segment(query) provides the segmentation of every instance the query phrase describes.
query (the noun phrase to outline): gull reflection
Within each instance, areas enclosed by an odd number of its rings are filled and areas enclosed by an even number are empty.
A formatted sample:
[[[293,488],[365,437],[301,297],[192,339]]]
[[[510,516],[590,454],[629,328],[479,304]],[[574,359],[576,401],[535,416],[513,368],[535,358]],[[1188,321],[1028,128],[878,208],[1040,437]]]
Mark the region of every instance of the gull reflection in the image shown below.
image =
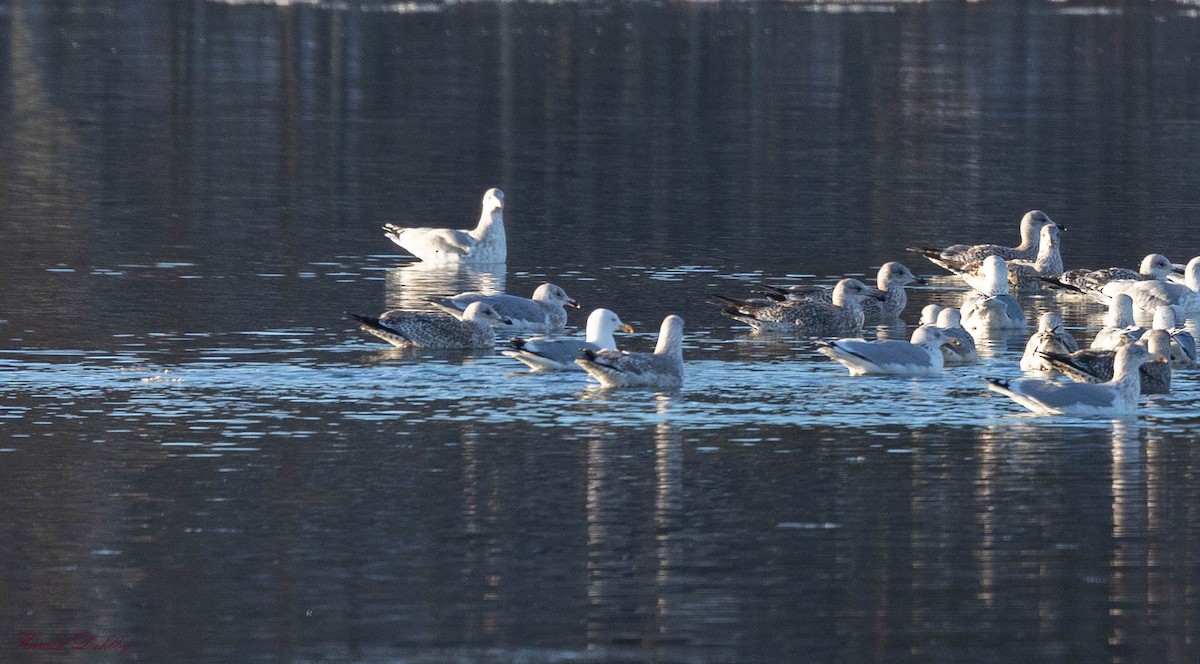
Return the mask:
[[[385,309],[423,310],[432,309],[428,302],[429,297],[451,295],[468,291],[495,293],[506,292],[506,266],[502,264],[474,267],[466,265],[435,265],[423,262],[416,262],[390,270],[386,276]]]
[[[1137,641],[1145,626],[1144,620],[1131,611],[1143,611],[1146,605],[1147,573],[1148,510],[1145,449],[1141,444],[1138,420],[1113,421],[1111,454],[1113,459],[1111,475],[1113,556],[1111,564],[1110,605],[1125,607],[1114,618],[1109,643],[1114,647]]]

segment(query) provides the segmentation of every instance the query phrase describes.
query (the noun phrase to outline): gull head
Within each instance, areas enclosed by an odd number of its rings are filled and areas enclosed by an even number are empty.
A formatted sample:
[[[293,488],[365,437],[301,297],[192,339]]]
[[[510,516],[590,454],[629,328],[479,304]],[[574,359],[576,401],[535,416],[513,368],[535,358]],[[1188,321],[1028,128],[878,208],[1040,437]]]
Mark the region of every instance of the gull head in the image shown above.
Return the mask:
[[[620,330],[630,334],[634,331],[633,327],[623,322],[615,312],[607,309],[600,308],[595,310],[589,315],[586,325],[586,329],[589,336],[594,332],[599,335],[606,331],[610,333],[613,331]]]
[[[1060,330],[1064,324],[1062,316],[1056,312],[1044,312],[1039,318],[1039,332],[1056,332]]]
[[[1066,230],[1065,226],[1056,223],[1044,212],[1040,210],[1031,210],[1024,215],[1021,222],[1022,230],[1028,229],[1031,232],[1040,230],[1043,226],[1050,225],[1056,226],[1060,231]]]
[[[981,270],[983,277],[984,294],[990,296],[1008,293],[1008,271],[1006,262],[999,256],[993,255],[987,257],[983,262]]]
[[[1162,304],[1155,309],[1152,329],[1165,330],[1170,330],[1175,328],[1177,323],[1177,316],[1175,308],[1172,305]]]
[[[916,276],[911,270],[904,265],[895,261],[891,261],[881,266],[878,275],[877,282],[880,287],[885,288],[889,285],[903,285],[911,283],[922,284],[928,283],[925,280]]]
[[[479,320],[489,323],[493,326],[504,325],[512,325],[512,321],[498,313],[493,307],[485,302],[473,302],[465,309],[462,320],[466,321]]]
[[[558,304],[579,308],[580,304],[569,296],[561,287],[551,283],[542,283],[535,291],[532,298],[533,300]]]
[[[960,343],[958,339],[948,334],[939,327],[927,325],[922,325],[915,330],[910,339],[910,343],[917,345],[926,346],[931,349],[936,349],[944,345],[958,346]]]
[[[497,188],[491,188],[485,192],[483,199],[483,207],[485,211],[503,210],[505,197],[503,192]]]
[[[920,325],[937,325],[940,312],[943,310],[943,306],[936,304],[927,304],[922,310],[920,321]]]
[[[1150,254],[1145,257],[1141,263],[1139,269],[1139,273],[1144,276],[1155,279],[1163,279],[1173,271],[1174,267],[1172,263],[1167,257],[1160,254]]]
[[[881,301],[885,300],[887,296],[885,292],[867,286],[859,280],[848,278],[839,281],[834,288],[833,298],[835,302],[840,300],[844,302],[860,301],[865,297],[871,297]]]

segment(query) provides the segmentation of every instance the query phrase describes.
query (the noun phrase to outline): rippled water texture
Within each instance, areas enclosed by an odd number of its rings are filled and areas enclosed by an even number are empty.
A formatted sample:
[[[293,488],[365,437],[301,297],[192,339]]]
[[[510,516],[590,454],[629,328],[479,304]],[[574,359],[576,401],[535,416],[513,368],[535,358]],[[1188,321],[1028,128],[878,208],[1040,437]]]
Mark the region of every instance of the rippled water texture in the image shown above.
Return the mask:
[[[900,259],[932,283],[912,289],[903,324],[866,333],[907,338],[924,303],[958,304],[965,287],[904,246],[965,241],[1015,242],[1020,215],[1038,207],[1069,228],[1062,238],[1066,266],[1133,266],[1153,251],[1183,263],[1200,252],[1200,18],[1193,3],[536,3],[236,2],[92,3],[0,1],[0,568],[0,660],[195,662],[1197,662],[1200,615],[1200,370],[1177,372],[1172,394],[1144,398],[1138,416],[1111,422],[1034,416],[983,388],[983,377],[1018,377],[1024,333],[981,340],[982,363],[929,378],[850,377],[804,338],[752,334],[706,301],[712,293],[747,296],[758,283],[832,282]],[[682,391],[602,390],[579,374],[535,375],[495,352],[397,351],[356,330],[343,314],[427,308],[426,298],[474,288],[527,294],[550,280],[584,304],[569,320],[574,334],[592,307],[611,307],[638,331],[617,336],[622,347],[649,351],[664,314],[685,318],[687,380]],[[471,226],[483,191],[495,185],[507,193],[508,265],[450,271],[417,264],[382,237],[382,223]],[[1077,297],[1041,291],[1020,296],[1028,315],[1057,310],[1085,344],[1101,324],[1102,308]],[[106,652],[31,652],[57,640]]]

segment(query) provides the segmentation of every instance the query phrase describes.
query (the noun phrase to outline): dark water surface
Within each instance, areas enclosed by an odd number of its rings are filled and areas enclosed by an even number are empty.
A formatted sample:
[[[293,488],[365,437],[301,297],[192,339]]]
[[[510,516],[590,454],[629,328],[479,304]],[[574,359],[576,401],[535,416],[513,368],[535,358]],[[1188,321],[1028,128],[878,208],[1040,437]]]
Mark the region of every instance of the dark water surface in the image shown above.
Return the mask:
[[[984,363],[931,378],[851,378],[804,339],[755,337],[704,302],[709,293],[747,294],[755,283],[868,274],[894,258],[929,276],[942,271],[902,250],[906,244],[1014,240],[1019,216],[1038,207],[1069,228],[1063,239],[1067,266],[1134,265],[1150,251],[1184,262],[1200,250],[1200,18],[1193,3],[358,3],[0,2],[0,661],[293,662],[1194,662],[1200,660],[1200,371],[1177,373],[1173,394],[1145,398],[1138,417],[1114,422],[1034,417],[982,387],[983,376],[1016,376],[1024,334],[987,340]],[[664,314],[687,320],[687,382],[680,392],[601,391],[578,374],[538,376],[496,353],[397,352],[353,329],[341,313],[425,308],[425,297],[479,287],[526,294],[550,279],[590,307],[609,306],[639,330],[618,343],[647,350]],[[508,194],[509,264],[488,270],[431,270],[402,255],[378,230],[382,222],[470,226],[488,186]],[[1102,308],[1067,295],[1023,295],[1028,315],[1058,309],[1085,343],[1100,325]],[[904,337],[926,302],[958,303],[962,283],[943,277],[912,291]],[[128,651],[37,653],[23,647],[83,633]]]

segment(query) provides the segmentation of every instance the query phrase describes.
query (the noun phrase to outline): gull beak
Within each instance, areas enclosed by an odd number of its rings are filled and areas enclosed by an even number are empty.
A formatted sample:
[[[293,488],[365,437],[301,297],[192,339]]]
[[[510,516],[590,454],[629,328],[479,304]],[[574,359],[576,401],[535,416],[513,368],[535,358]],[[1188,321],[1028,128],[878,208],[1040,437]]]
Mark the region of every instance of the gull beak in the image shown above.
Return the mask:
[[[502,317],[500,320],[505,325],[511,326],[513,325],[513,321],[509,318]]]
[[[912,283],[919,285],[926,285],[929,283],[927,279],[914,275],[914,279]]]
[[[1187,269],[1183,266],[1177,265],[1173,265],[1172,269],[1173,273],[1181,275],[1185,275]]]
[[[576,300],[572,299],[568,299],[565,304],[574,308],[579,309],[581,306]]]
[[[1162,355],[1158,355],[1156,354],[1154,358],[1147,363],[1154,364],[1161,364],[1169,362],[1168,358]]]
[[[621,328],[624,332],[628,333],[632,333],[635,331],[633,327],[631,325],[627,324],[623,324]]]

